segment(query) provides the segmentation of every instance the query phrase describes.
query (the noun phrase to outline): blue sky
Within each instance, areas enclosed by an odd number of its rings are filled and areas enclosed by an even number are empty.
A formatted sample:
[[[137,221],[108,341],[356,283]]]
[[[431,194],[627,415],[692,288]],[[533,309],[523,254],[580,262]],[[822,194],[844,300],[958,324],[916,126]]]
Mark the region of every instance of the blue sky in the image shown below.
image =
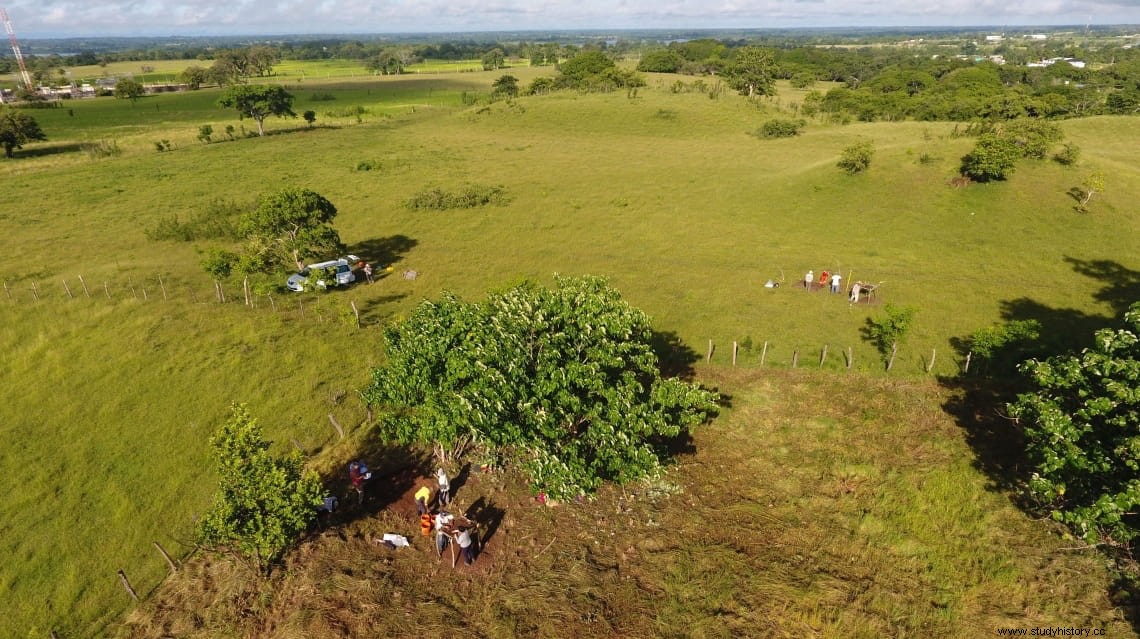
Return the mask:
[[[785,27],[1030,25],[1079,24],[1140,24],[1140,0],[571,0],[225,0],[0,0],[9,13],[19,37],[209,35],[234,34],[374,33],[578,29],[669,28],[762,28]]]

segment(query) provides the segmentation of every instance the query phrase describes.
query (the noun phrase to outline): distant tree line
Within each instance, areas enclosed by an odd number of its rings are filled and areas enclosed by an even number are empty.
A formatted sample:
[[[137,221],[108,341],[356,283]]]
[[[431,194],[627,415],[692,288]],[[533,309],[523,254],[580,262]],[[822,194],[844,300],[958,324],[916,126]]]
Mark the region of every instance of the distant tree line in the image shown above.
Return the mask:
[[[963,42],[961,46],[877,47],[833,47],[805,46],[768,48],[772,59],[774,77],[788,80],[797,88],[809,88],[822,81],[844,83],[827,91],[811,91],[799,106],[802,115],[828,114],[840,120],[1004,120],[1022,118],[1061,118],[1100,114],[1128,114],[1140,112],[1140,51],[1117,46],[1085,49],[1066,42],[1046,42],[1020,46],[1009,44],[990,48],[984,57],[973,42]],[[759,47],[711,39],[697,39],[652,48],[641,55],[638,71],[698,75],[723,75],[730,73],[741,52]],[[1074,65],[1062,59],[1044,67],[1027,67],[1026,62],[1056,58],[1081,59],[1086,65]],[[1001,56],[1007,63],[999,64],[988,56]]]

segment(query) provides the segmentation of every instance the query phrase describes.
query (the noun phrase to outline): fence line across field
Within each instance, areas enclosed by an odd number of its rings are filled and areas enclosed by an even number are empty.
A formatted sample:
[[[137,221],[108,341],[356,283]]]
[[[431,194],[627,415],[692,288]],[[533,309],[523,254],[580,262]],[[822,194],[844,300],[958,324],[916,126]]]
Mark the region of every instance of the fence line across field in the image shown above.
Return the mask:
[[[61,278],[59,288],[54,290],[45,285],[38,285],[33,279],[23,289],[3,280],[6,301],[12,304],[24,302],[42,304],[60,301],[67,303],[77,300],[107,300],[112,302],[120,298],[149,303],[160,301],[159,296],[148,293],[148,285],[161,291],[161,302],[185,300],[201,306],[233,305],[235,298],[228,296],[222,282],[214,281],[213,295],[201,296],[196,288],[188,284],[180,288],[171,288],[161,274],[136,285],[133,277],[128,276],[125,288],[113,286],[109,280],[102,280],[103,296],[93,295],[85,277],[78,275],[79,288],[73,289],[67,278]],[[275,314],[289,313],[300,319],[313,316],[319,324],[325,321],[325,310],[332,306],[334,314],[339,312],[347,325],[364,328],[360,308],[353,299],[331,301],[324,303],[318,298],[306,308],[306,299],[297,298],[296,313],[290,313],[288,304],[279,305],[271,293],[260,294],[253,292],[246,278],[241,284],[241,300],[243,305],[253,310],[266,309]],[[739,341],[731,341],[731,366],[736,367],[741,359],[741,350],[751,351],[750,342],[742,346]],[[770,341],[764,341],[760,351],[758,366],[763,368],[769,365]],[[712,365],[718,349],[713,339],[707,339],[706,364]],[[922,355],[924,372],[931,373],[937,358],[937,350],[932,348],[929,359]],[[854,349],[849,346],[840,351],[844,357],[844,367],[848,370],[853,369]],[[898,354],[898,344],[892,346],[885,363],[887,372],[892,369]],[[818,369],[825,366],[831,345],[823,344],[819,351]],[[799,368],[801,348],[793,348],[790,362],[791,368]],[[973,355],[970,351],[959,366],[962,373],[968,373]],[[185,296],[178,294],[184,288]],[[82,295],[77,294],[81,287]]]

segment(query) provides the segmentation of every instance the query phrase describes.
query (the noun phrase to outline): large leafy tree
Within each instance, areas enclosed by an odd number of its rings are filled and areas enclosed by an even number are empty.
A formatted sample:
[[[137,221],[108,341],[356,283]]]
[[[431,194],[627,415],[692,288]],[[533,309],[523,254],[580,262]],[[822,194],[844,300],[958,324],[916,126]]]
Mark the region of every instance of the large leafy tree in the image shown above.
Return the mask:
[[[965,175],[976,181],[983,182],[998,180],[1004,180],[1013,170],[1021,154],[1013,140],[995,133],[986,133],[979,136],[974,148],[962,158],[960,170]]]
[[[406,320],[386,329],[388,365],[373,371],[373,383],[363,391],[367,403],[386,408],[380,420],[382,435],[400,442],[431,444],[442,454],[454,454],[471,444],[520,464],[529,474],[533,489],[563,499],[592,492],[604,481],[626,482],[656,471],[664,455],[664,441],[703,421],[716,410],[715,394],[681,380],[661,378],[657,358],[650,346],[651,331],[648,316],[628,304],[601,277],[559,278],[554,289],[526,283],[490,295],[484,303],[465,303],[449,293],[437,301],[425,301]]]
[[[14,149],[22,148],[23,144],[32,141],[42,141],[47,139],[36,120],[27,114],[9,109],[0,109],[0,143],[4,148],[6,158],[12,158]]]
[[[319,477],[312,471],[306,471],[299,453],[295,452],[285,457],[275,456],[269,452],[270,443],[263,439],[260,426],[243,405],[234,405],[230,418],[221,425],[210,441],[219,474],[219,487],[213,507],[199,522],[199,539],[206,546],[231,548],[252,559],[264,570],[282,555],[315,518],[317,508],[322,502],[322,488]]]
[[[121,99],[128,99],[135,103],[139,97],[143,96],[145,92],[145,87],[140,83],[132,79],[125,78],[120,80],[115,84],[114,91],[114,97]]]
[[[1037,389],[1019,396],[1009,412],[1025,426],[1028,454],[1036,468],[1029,485],[1031,491],[1051,508],[1053,518],[1069,524],[1079,536],[1091,542],[1128,543],[1140,534],[1140,384],[1140,302],[1124,314],[1124,328],[1097,331],[1094,345],[1078,354],[1026,362],[1022,367]]]
[[[256,121],[258,128],[259,135],[264,136],[264,120],[271,115],[278,117],[296,117],[296,113],[291,109],[294,97],[279,85],[236,85],[229,88],[218,101],[218,105],[227,108],[235,108],[242,118],[250,117]]]
[[[770,51],[761,47],[753,46],[748,46],[737,49],[723,72],[729,86],[736,90],[741,94],[749,97],[775,95],[775,78],[776,68]]]
[[[300,270],[309,257],[326,257],[342,250],[343,246],[337,232],[331,225],[337,213],[336,207],[319,193],[303,188],[286,188],[262,197],[255,210],[243,216],[239,222],[239,231],[247,240],[247,251],[243,258],[245,264],[258,266],[241,270],[260,270],[293,263]]]

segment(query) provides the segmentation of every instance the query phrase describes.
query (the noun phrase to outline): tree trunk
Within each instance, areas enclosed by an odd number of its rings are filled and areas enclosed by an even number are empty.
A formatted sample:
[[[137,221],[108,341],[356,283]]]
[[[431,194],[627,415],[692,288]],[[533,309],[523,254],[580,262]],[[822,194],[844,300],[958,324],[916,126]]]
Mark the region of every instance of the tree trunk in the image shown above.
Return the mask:
[[[258,117],[254,117],[258,127],[259,136],[264,136],[263,122],[265,118],[263,117]]]

